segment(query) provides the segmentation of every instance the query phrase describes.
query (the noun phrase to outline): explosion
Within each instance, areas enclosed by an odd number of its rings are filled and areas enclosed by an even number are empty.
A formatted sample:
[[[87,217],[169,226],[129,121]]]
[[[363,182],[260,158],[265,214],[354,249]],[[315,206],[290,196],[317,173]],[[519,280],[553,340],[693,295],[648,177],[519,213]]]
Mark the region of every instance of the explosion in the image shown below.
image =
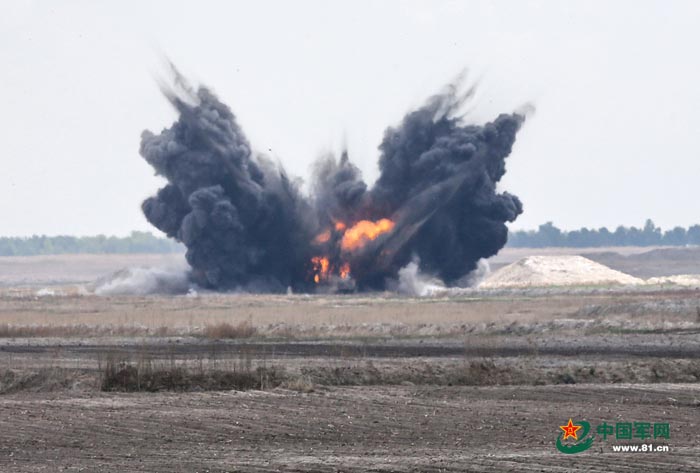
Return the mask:
[[[360,221],[344,232],[341,242],[341,249],[345,251],[352,251],[362,247],[368,241],[376,239],[381,234],[391,231],[394,226],[394,222],[385,218],[375,222],[364,220]]]
[[[344,222],[335,222],[333,230],[327,229],[314,238],[314,243],[320,247],[326,246],[332,241],[332,247],[340,246],[340,260],[331,264],[328,256],[315,256],[311,258],[313,276],[313,280],[316,284],[327,281],[334,275],[346,281],[351,275],[351,269],[350,262],[345,260],[350,254],[363,248],[367,242],[374,240],[380,235],[392,231],[395,222],[385,218],[377,221],[361,220],[348,228]]]
[[[140,154],[169,183],[141,205],[147,219],[158,229],[187,246],[186,259],[192,268],[191,279],[204,288],[281,292],[290,287],[296,291],[333,290],[349,291],[383,289],[399,270],[418,257],[421,271],[453,284],[476,268],[478,260],[494,255],[507,242],[506,222],[513,221],[523,210],[518,198],[506,192],[497,193],[496,185],[505,173],[505,162],[525,117],[521,114],[503,114],[485,125],[466,124],[458,111],[473,90],[459,97],[455,85],[428,100],[422,107],[406,115],[398,126],[387,129],[380,147],[380,177],[370,190],[345,150],[339,159],[329,155],[316,162],[308,196],[302,194],[297,180],[290,179],[280,165],[252,149],[231,110],[204,86],[194,90],[174,69],[174,86],[162,85],[162,90],[179,114],[177,122],[157,135],[147,131],[143,132]]]

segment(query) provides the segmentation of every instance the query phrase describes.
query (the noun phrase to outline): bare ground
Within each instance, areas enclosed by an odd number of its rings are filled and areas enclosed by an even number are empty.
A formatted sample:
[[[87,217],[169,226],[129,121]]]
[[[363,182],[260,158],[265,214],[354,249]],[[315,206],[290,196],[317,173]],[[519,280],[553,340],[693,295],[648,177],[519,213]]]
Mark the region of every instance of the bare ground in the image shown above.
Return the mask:
[[[25,394],[0,397],[0,468],[4,471],[122,471],[177,472],[264,471],[334,472],[375,471],[471,471],[475,472],[538,471],[698,471],[700,464],[697,437],[699,386],[658,384],[654,385],[550,386],[528,387],[354,387],[326,389],[306,394],[283,390],[176,394],[101,394],[97,393],[41,395]],[[670,453],[612,453],[614,441],[599,442],[590,450],[578,455],[563,455],[554,449],[558,429],[570,417],[593,422],[627,420],[671,423]]]
[[[92,297],[0,298],[0,312],[14,327],[51,327],[71,336],[49,336],[42,332],[0,339],[0,471],[211,471],[307,471],[330,472],[377,471],[548,471],[699,471],[700,445],[697,432],[700,404],[700,332],[697,316],[698,292],[686,290],[650,293],[561,294],[557,296],[502,295],[460,300],[410,300],[381,297],[305,298],[210,295],[192,299],[126,297],[101,299]],[[213,385],[200,376],[158,392],[100,392],[101,379],[108,356],[135,367],[144,363],[183,367],[194,373],[229,372],[242,363],[279,369],[280,378],[264,390],[202,392]],[[563,455],[554,448],[559,429],[570,418],[592,422],[669,422],[672,438],[655,444],[669,445],[670,453],[612,453],[613,440],[597,441],[591,449],[578,455]],[[239,339],[217,339],[198,334],[201,327],[229,320],[232,324],[250,320],[257,330]],[[181,335],[164,335],[149,331],[129,335],[127,327],[165,326]],[[104,335],[99,319],[116,333]],[[73,319],[83,328],[74,333]]]
[[[410,299],[388,294],[345,296],[259,296],[205,293],[197,297],[99,297],[81,294],[63,280],[48,296],[36,293],[42,287],[9,285],[0,291],[0,472],[63,471],[315,471],[324,472],[377,471],[700,471],[700,290],[648,287],[641,290],[593,288],[477,292],[457,297]],[[570,418],[592,422],[669,422],[672,438],[652,443],[669,445],[670,453],[612,453],[612,446],[621,441],[597,439],[590,451],[565,456],[554,448],[559,429]],[[252,384],[265,390],[234,391],[224,381],[233,373],[253,374]],[[104,383],[108,365],[117,374],[137,375],[138,384]],[[254,375],[274,373],[257,384]],[[159,384],[143,382],[158,375]]]

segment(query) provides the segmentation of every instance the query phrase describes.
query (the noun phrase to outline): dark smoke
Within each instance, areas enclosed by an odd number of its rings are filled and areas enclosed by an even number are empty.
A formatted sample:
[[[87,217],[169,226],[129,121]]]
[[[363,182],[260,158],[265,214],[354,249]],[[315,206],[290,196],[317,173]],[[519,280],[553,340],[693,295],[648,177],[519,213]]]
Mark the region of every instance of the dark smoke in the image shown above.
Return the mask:
[[[194,281],[204,286],[219,289],[241,288],[254,291],[313,290],[312,256],[324,254],[336,268],[343,262],[350,262],[352,289],[380,289],[416,256],[422,271],[438,276],[449,285],[476,268],[478,260],[496,254],[508,240],[505,222],[512,221],[523,211],[518,197],[496,191],[496,185],[505,173],[505,159],[510,153],[524,116],[519,114],[502,114],[486,125],[467,125],[457,113],[472,91],[460,97],[452,87],[428,100],[424,106],[408,114],[397,127],[388,129],[380,146],[380,177],[370,190],[345,151],[339,160],[330,155],[318,161],[314,170],[310,198],[301,194],[298,182],[289,178],[280,165],[253,151],[230,109],[204,87],[194,90],[176,73],[173,87],[161,86],[164,93],[179,113],[179,120],[158,135],[147,131],[142,134],[141,154],[169,183],[141,205],[147,219],[157,228],[186,245]],[[376,220],[389,217],[395,224],[394,229],[350,254],[340,252],[339,235],[333,232],[330,241],[320,243],[313,238],[339,221],[351,225],[362,219]]]

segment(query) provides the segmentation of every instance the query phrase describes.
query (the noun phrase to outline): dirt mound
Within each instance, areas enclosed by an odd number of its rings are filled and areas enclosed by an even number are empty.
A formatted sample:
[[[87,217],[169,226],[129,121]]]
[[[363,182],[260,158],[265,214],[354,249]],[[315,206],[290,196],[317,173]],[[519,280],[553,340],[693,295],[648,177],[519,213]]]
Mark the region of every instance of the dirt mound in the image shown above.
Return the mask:
[[[644,284],[643,280],[615,270],[581,256],[569,255],[559,256],[530,256],[502,268],[495,272],[480,284],[479,288],[533,287],[550,286],[613,285],[623,285]]]
[[[700,274],[677,274],[679,275],[674,275],[662,277],[656,277],[650,278],[647,280],[647,284],[669,285],[685,286],[690,287],[700,287]]]

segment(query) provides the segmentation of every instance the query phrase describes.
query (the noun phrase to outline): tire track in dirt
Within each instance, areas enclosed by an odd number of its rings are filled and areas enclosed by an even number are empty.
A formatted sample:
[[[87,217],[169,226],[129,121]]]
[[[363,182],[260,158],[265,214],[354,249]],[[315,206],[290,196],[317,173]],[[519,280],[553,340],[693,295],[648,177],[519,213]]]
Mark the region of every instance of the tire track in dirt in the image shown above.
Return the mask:
[[[512,357],[532,355],[571,356],[623,356],[665,358],[700,358],[700,333],[671,336],[660,342],[657,334],[651,334],[647,337],[639,336],[635,339],[611,336],[599,338],[587,337],[585,343],[575,337],[569,339],[534,341],[518,337],[501,337],[492,347],[481,344],[469,344],[462,341],[423,342],[410,340],[399,343],[350,343],[341,341],[312,343],[302,342],[219,342],[193,343],[151,342],[147,345],[127,344],[71,344],[59,345],[36,342],[5,344],[0,347],[0,355],[54,355],[95,358],[105,354],[128,357],[145,356],[157,358],[209,356],[221,357],[246,356],[275,359],[288,357],[301,358],[325,357],[330,358],[410,358],[475,356],[486,357]]]
[[[86,469],[90,471],[318,471],[480,471],[613,471],[696,471],[700,466],[697,429],[697,401],[700,397],[699,385],[597,386],[474,387],[374,387],[336,388],[305,394],[281,390],[258,392],[123,394],[66,393],[42,394],[25,393],[0,397],[0,471],[49,471]],[[589,451],[577,456],[561,455],[553,448],[559,426],[567,417],[586,418],[593,423],[616,420],[669,422],[672,427],[671,454],[612,454],[610,444],[598,443]]]

